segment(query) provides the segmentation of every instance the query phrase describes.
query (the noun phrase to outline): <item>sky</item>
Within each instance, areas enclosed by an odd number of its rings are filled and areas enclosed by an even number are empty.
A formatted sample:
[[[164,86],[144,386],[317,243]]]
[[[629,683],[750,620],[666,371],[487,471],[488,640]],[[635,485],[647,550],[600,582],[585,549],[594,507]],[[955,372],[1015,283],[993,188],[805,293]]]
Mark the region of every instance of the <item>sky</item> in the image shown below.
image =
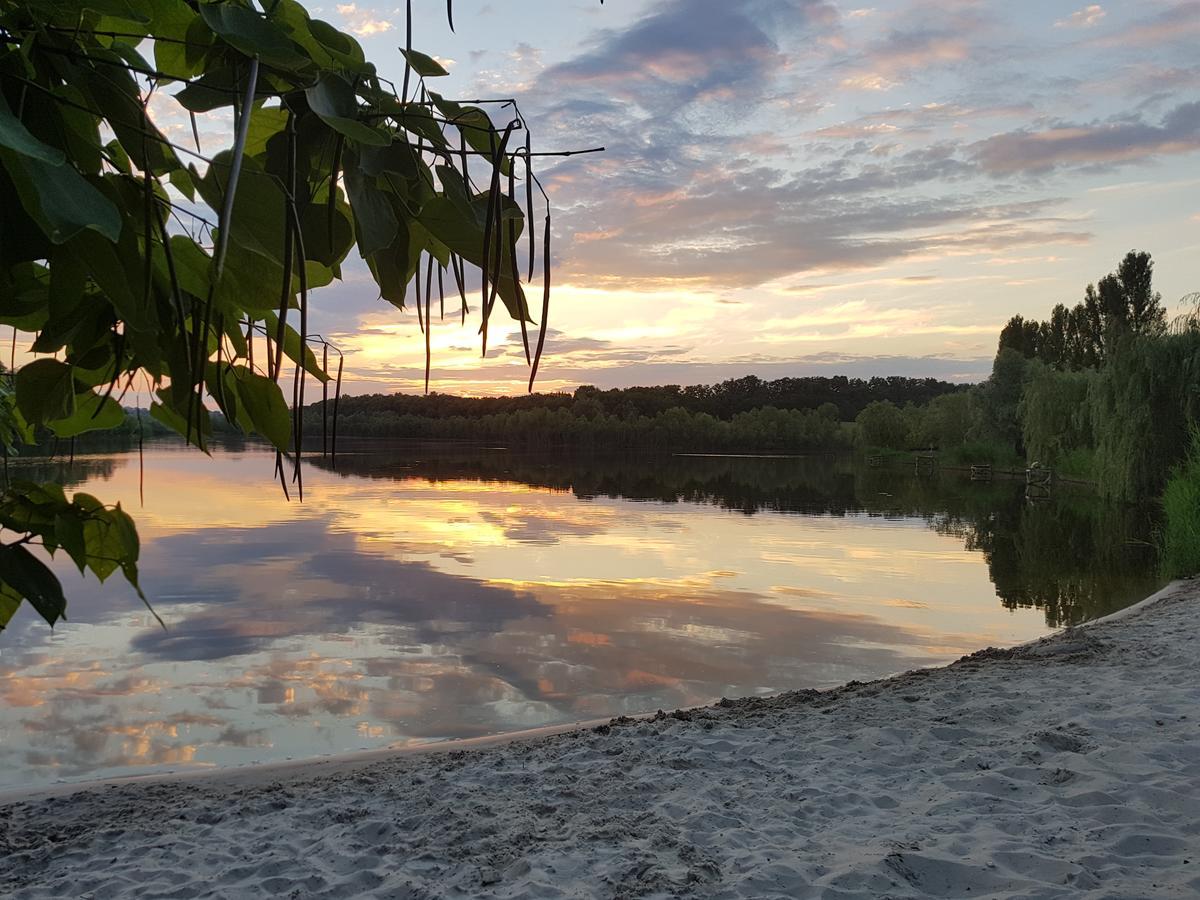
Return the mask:
[[[910,375],[974,381],[987,376],[1000,328],[1013,313],[1045,318],[1055,303],[1073,304],[1131,248],[1153,253],[1157,288],[1172,314],[1182,296],[1200,287],[1200,0],[1141,0],[1135,3],[1023,2],[816,0],[537,0],[456,0],[453,34],[441,0],[414,0],[414,45],[441,60],[452,73],[432,87],[457,98],[515,97],[531,127],[535,151],[606,147],[605,152],[547,161],[540,172],[553,203],[553,297],[538,390],[713,382],[743,375]],[[346,386],[351,393],[422,390],[423,348],[415,316],[382,302],[364,266],[355,259],[344,282],[318,291],[316,325],[347,351]],[[475,328],[434,322],[432,391],[476,394],[522,393],[528,375],[517,332],[481,356]],[[400,79],[404,8],[363,1],[309,7],[312,14],[356,34],[382,73]]]

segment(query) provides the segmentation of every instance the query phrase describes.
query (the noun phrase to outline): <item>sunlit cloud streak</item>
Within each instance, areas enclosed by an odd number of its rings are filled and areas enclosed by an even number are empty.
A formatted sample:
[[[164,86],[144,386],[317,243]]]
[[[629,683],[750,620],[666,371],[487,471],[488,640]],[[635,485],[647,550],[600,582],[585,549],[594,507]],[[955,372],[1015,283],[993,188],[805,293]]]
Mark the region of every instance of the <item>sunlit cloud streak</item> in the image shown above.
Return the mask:
[[[1067,17],[1056,22],[1056,27],[1090,28],[1098,24],[1107,14],[1103,7],[1098,4],[1091,4],[1075,11]]]
[[[1200,101],[1179,105],[1166,114],[1159,125],[1127,120],[1081,125],[1062,123],[1041,131],[1020,131],[993,136],[974,146],[973,154],[986,171],[995,174],[1018,172],[1046,172],[1060,166],[1121,165],[1161,155],[1190,153],[1200,149]]]

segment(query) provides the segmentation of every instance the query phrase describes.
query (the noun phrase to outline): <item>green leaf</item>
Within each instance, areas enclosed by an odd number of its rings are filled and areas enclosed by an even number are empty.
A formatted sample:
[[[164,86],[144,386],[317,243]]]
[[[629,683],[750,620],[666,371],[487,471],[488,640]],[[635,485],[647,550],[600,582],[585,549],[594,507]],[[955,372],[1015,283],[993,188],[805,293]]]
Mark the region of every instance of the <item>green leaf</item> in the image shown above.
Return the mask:
[[[101,14],[132,22],[147,22],[148,18],[137,10],[136,6],[127,0],[83,0],[81,6],[85,9],[92,10]]]
[[[305,91],[310,108],[326,125],[347,137],[367,145],[386,146],[392,139],[385,133],[358,120],[358,100],[350,83],[337,73],[325,73],[316,84]]]
[[[44,327],[49,315],[47,271],[39,264],[25,264],[10,269],[9,274],[13,276],[13,282],[0,292],[0,323],[13,326],[22,331],[34,332]]]
[[[234,382],[237,387],[238,396],[254,431],[264,436],[279,450],[287,452],[291,433],[291,417],[280,387],[268,378],[253,372],[244,366],[236,366],[234,370]]]
[[[141,274],[137,267],[139,254],[135,240],[132,246],[128,243],[115,245],[104,241],[92,231],[80,232],[71,242],[69,250],[86,269],[91,278],[104,294],[131,331],[147,332],[155,329],[154,310],[145,304],[140,284]],[[120,255],[124,251],[125,259]],[[134,285],[138,285],[135,293]]]
[[[50,569],[20,544],[0,545],[0,571],[5,584],[30,603],[50,625],[54,625],[65,613],[66,604],[61,585]]]
[[[6,627],[21,604],[22,599],[12,588],[0,581],[0,632]]]
[[[86,229],[94,230],[112,242],[118,240],[122,227],[121,214],[110,200],[69,164],[54,165],[40,159],[16,153],[0,147],[0,161],[9,173],[25,210],[51,242],[61,245]]]
[[[151,171],[157,174],[164,174],[181,165],[176,155],[144,108],[140,86],[130,72],[117,65],[109,65],[96,70],[77,86],[90,102],[86,104],[102,115],[129,157],[141,168],[144,159]],[[98,61],[116,64],[121,60],[117,54],[98,54]]]
[[[213,36],[201,18],[181,0],[159,1],[154,14],[154,37],[170,39],[154,41],[154,53],[157,70],[173,78],[186,79],[194,76],[201,70],[203,55],[212,44]]]
[[[191,238],[181,235],[172,235],[170,241],[177,277],[182,290],[194,297],[202,298],[207,295],[211,272],[211,257]]]
[[[231,244],[235,244],[272,262],[277,268],[282,269],[286,196],[279,181],[264,171],[256,159],[244,158],[233,204],[229,239]],[[232,154],[226,150],[216,155],[204,176],[195,184],[204,201],[213,209],[222,209],[232,162]]]
[[[110,141],[105,145],[104,149],[109,161],[124,175],[132,175],[132,164],[124,148],[116,139]]]
[[[172,170],[168,176],[170,184],[182,193],[190,200],[195,201],[195,187],[188,170],[184,168],[178,168]]]
[[[75,399],[74,382],[71,367],[57,360],[43,358],[27,363],[18,370],[15,377],[17,405],[25,419],[32,425],[40,425],[48,421],[66,418],[75,413]]]
[[[205,112],[232,105],[238,82],[237,74],[229,67],[213,67],[196,79],[192,81],[175,95],[176,102],[191,112],[196,113]]]
[[[308,29],[312,37],[332,58],[350,71],[374,72],[372,64],[366,62],[361,46],[353,38],[324,21],[317,19],[308,21]],[[298,5],[286,0],[282,0],[281,7]],[[302,43],[307,43],[297,38]]]
[[[119,568],[125,571],[127,579],[136,586],[136,564],[139,553],[138,538],[131,519],[120,508],[106,509],[90,496],[76,493],[75,503],[87,507],[88,514],[84,520],[83,531],[87,557],[87,566],[101,582]],[[130,566],[135,576],[129,579]]]
[[[288,324],[285,328],[284,345],[284,356],[296,363],[300,358],[300,334]],[[303,357],[305,370],[320,381],[325,382],[330,380],[330,376],[324,371],[311,348],[306,346]],[[277,333],[278,325],[278,318],[273,312],[267,312],[264,317],[264,322],[269,334],[273,336]]]
[[[362,177],[357,168],[348,165],[345,174],[345,183],[355,221],[360,255],[365,257],[389,246],[397,236],[399,221],[386,194],[376,186],[375,179]]]
[[[321,69],[334,69],[362,73],[374,72],[374,67],[366,63],[361,47],[350,36],[338,31],[326,23],[312,20],[302,5],[294,0],[272,0],[269,6],[271,20],[286,32],[312,59]]]
[[[269,140],[277,135],[285,133],[289,113],[281,106],[264,106],[259,103],[254,106],[247,132],[247,139],[244,151],[246,156],[258,156],[266,151]]]
[[[87,554],[84,533],[84,523],[83,518],[76,514],[64,512],[55,516],[54,523],[54,532],[57,542],[69,555],[82,573],[87,565]]]
[[[312,61],[300,53],[297,46],[278,25],[248,7],[231,2],[201,3],[199,13],[212,30],[233,47],[249,57],[256,57],[270,66],[295,72],[303,71],[312,68]]]
[[[125,413],[121,406],[111,397],[103,400],[99,394],[90,391],[85,394],[80,394],[75,397],[76,409],[69,417],[45,422],[58,438],[70,438],[89,431],[111,429],[119,426],[125,422]]]
[[[402,54],[415,72],[422,77],[437,77],[450,75],[448,71],[438,61],[420,51],[400,49]]]
[[[151,405],[150,412],[151,417],[182,436],[187,436],[189,430],[187,424],[186,409],[180,410],[176,405],[168,387],[156,391],[156,396],[159,402]],[[208,410],[202,408],[199,418],[199,434],[195,426],[191,430],[191,443],[207,453],[206,439],[211,435],[212,427]]]
[[[407,286],[418,268],[417,249],[405,224],[401,223],[396,240],[390,247],[369,257],[367,261],[383,298],[399,309],[404,309]]]
[[[41,142],[25,128],[24,124],[13,115],[2,92],[0,95],[0,145],[23,155],[51,165],[60,165],[64,163],[65,157],[62,151]]]
[[[426,203],[419,216],[419,222],[436,239],[468,262],[479,267],[483,266],[483,242],[482,215],[477,218],[464,215],[463,210],[448,197],[439,196]],[[529,311],[519,275],[513,272],[510,252],[502,251],[501,256],[500,277],[498,281],[498,293],[513,319],[530,321]],[[503,197],[502,220],[507,231],[509,222],[516,220],[521,211]],[[486,195],[479,195],[472,206],[477,210],[480,202],[486,205]]]
[[[335,206],[332,222],[325,203],[303,203],[299,209],[299,218],[307,258],[328,267],[335,265],[343,260],[354,243],[354,231],[349,207],[339,199]],[[317,286],[309,276],[310,288]],[[331,223],[334,228],[331,236],[329,228]]]
[[[237,426],[241,425],[245,431],[243,420],[239,413],[236,389],[232,382],[232,376],[227,365],[222,364],[219,368],[215,362],[210,362],[205,367],[205,388],[229,423]]]
[[[493,138],[499,144],[499,138],[494,125],[486,112],[478,107],[462,105],[431,91],[429,95],[435,106],[452,125],[458,128],[469,146],[476,151],[486,155],[489,159],[495,150],[492,144]],[[507,176],[510,170],[510,160],[506,157],[501,160],[501,172]]]

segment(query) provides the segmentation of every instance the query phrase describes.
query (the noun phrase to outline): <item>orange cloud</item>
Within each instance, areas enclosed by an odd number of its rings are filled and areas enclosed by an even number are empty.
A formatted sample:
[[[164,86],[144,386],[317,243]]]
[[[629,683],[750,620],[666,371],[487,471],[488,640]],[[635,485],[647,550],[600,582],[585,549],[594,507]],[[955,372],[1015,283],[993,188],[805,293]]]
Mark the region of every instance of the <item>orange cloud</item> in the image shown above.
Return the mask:
[[[1055,23],[1055,27],[1090,28],[1099,23],[1107,14],[1100,4],[1091,4],[1074,12],[1068,17]]]

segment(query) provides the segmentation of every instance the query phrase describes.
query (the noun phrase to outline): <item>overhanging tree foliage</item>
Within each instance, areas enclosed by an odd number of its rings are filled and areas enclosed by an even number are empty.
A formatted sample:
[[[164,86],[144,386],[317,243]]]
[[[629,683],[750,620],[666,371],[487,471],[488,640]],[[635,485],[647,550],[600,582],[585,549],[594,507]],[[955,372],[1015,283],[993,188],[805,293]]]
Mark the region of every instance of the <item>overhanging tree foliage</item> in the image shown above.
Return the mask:
[[[532,383],[543,346],[549,291],[549,211],[539,235],[531,226],[538,187],[527,126],[513,101],[455,102],[428,88],[424,80],[447,74],[436,60],[411,48],[411,7],[402,86],[384,79],[353,39],[290,0],[0,0],[0,322],[27,336],[34,358],[0,379],[0,442],[7,448],[42,428],[63,439],[122,422],[121,396],[136,386],[152,393],[150,415],[204,450],[210,432],[209,403],[244,431],[258,433],[275,445],[280,483],[299,482],[306,389],[312,379],[326,392],[341,377],[328,372],[328,346],[309,330],[309,293],[338,279],[352,247],[366,261],[384,299],[398,307],[416,306],[428,354],[435,310],[466,320],[468,266],[481,272],[477,309],[484,353],[497,302],[520,324]],[[118,569],[137,587],[138,536],[127,513],[81,493],[68,500],[59,485],[10,482],[0,497],[0,628],[25,599],[52,625],[66,607],[59,581],[27,545],[65,551],[78,566],[102,579]],[[229,117],[228,147],[203,146],[195,115],[217,111]],[[540,254],[542,297],[537,336],[521,277],[531,280]],[[188,127],[191,137],[172,140],[166,122]],[[498,127],[483,107],[494,102],[506,120]]]

